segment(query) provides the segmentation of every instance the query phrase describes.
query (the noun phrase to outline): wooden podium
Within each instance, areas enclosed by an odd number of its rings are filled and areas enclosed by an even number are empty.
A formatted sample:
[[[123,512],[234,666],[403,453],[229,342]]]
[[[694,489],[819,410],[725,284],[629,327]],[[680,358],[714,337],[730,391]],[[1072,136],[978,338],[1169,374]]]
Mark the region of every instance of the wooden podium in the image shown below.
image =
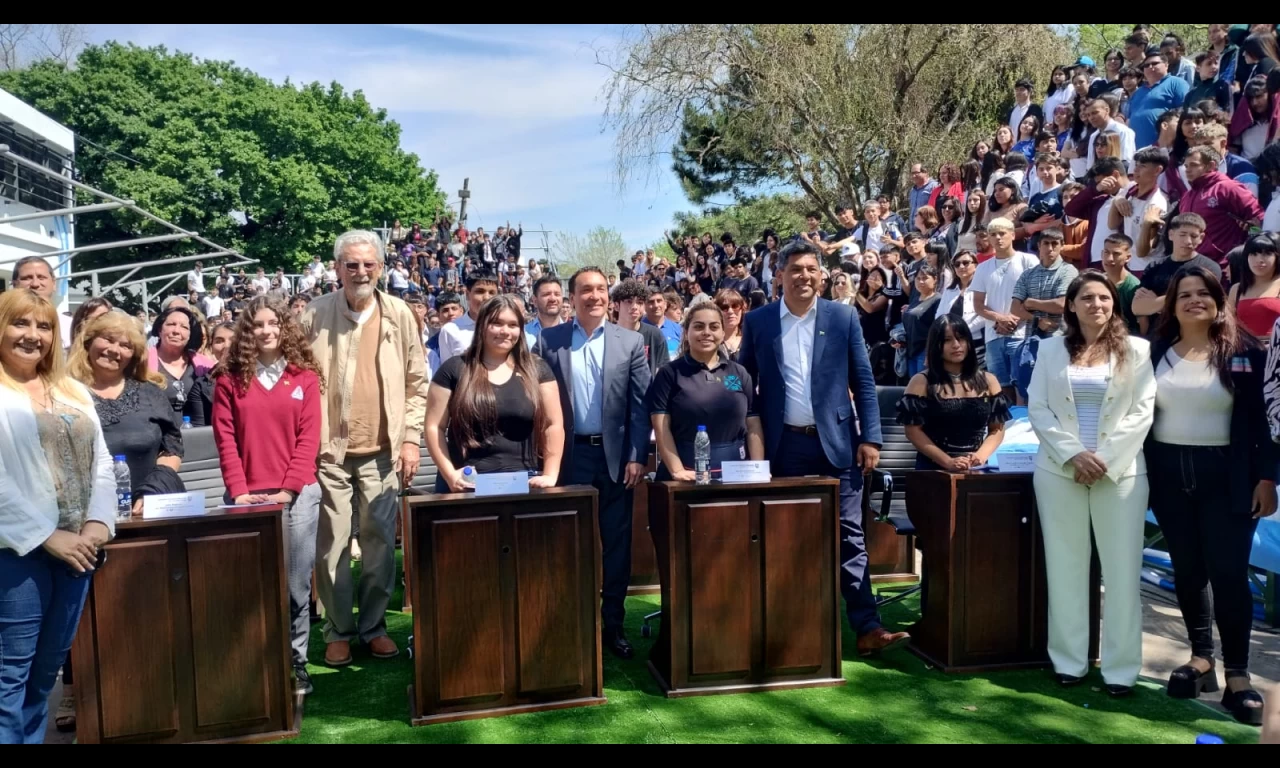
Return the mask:
[[[924,585],[921,622],[912,629],[911,651],[945,672],[969,672],[1050,666],[1047,650],[1047,585],[1043,544],[1031,473],[987,473],[953,474],[937,471],[915,471],[910,474],[906,490],[907,512],[923,545]],[[1100,590],[1098,568],[1091,568],[1091,658],[1097,659]]]
[[[600,609],[601,567],[596,490],[587,485],[535,490],[528,494],[479,497],[470,493],[410,497],[406,540],[413,559],[414,683],[409,689],[413,725],[603,704]]]
[[[653,483],[650,487],[650,523],[661,575],[662,625],[649,662],[649,669],[668,697],[844,685],[841,669],[839,566],[839,481],[826,478],[778,478],[769,483],[696,485],[682,482]]]
[[[107,562],[95,574],[72,651],[76,677],[77,738],[79,743],[164,743],[269,741],[297,736],[302,709],[293,692],[281,506],[236,511],[211,510],[204,516],[119,522],[115,539],[107,545]]]

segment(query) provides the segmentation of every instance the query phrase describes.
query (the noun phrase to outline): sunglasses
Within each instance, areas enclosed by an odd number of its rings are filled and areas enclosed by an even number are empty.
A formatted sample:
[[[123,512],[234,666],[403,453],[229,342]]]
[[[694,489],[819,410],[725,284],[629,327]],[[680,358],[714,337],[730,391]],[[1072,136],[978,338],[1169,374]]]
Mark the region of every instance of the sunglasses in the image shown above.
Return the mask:
[[[373,272],[377,267],[377,262],[345,262],[344,266],[348,271],[355,272],[359,270],[362,265],[367,271]]]
[[[954,266],[958,267],[967,266],[971,266],[975,265],[975,262],[970,260],[962,260],[954,262]]]

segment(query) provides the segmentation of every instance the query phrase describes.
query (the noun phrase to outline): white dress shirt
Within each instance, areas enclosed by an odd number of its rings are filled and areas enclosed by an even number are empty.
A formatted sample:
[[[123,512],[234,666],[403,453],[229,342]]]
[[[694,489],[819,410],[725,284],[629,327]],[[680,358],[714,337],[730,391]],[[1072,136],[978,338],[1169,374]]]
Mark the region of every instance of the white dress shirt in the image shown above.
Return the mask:
[[[282,377],[288,362],[285,357],[281,356],[272,365],[265,365],[258,361],[256,368],[256,377],[259,383],[268,391],[272,390]]]
[[[465,314],[442,327],[439,333],[440,342],[439,362],[441,366],[450,359],[465,352],[471,345],[475,330],[475,320]],[[537,338],[533,334],[525,332],[527,347],[531,350],[537,342]]]
[[[781,309],[781,333],[783,354],[781,364],[786,394],[784,406],[784,424],[803,427],[816,425],[812,404],[811,387],[812,360],[816,323],[816,298],[803,315],[797,316],[790,312],[785,301],[779,302]]]

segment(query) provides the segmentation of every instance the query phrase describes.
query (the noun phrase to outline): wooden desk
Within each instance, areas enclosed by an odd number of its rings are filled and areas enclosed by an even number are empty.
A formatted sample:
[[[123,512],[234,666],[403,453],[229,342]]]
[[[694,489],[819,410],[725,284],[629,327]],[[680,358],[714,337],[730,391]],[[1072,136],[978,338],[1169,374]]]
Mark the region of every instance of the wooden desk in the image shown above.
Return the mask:
[[[912,630],[911,651],[945,672],[974,672],[1001,669],[1048,667],[1047,586],[1043,544],[1031,473],[978,473],[961,475],[935,471],[911,472],[906,491],[908,513],[923,547],[925,591],[922,601],[922,620]],[[1098,622],[1100,599],[1099,568],[1091,568],[1091,658],[1097,658]]]
[[[602,579],[596,490],[586,485],[536,490],[527,495],[477,497],[472,493],[410,497],[406,540],[414,561],[414,683],[410,689],[412,724],[417,725],[605,703],[602,684],[600,593]]]
[[[79,743],[127,743],[254,742],[296,737],[302,712],[293,692],[281,506],[243,511],[212,510],[204,516],[118,523],[116,539],[107,545],[106,565],[95,573],[72,652],[76,675],[77,736]]]
[[[827,478],[778,478],[769,483],[696,485],[682,482],[653,483],[650,489],[650,521],[662,584],[662,624],[648,667],[668,697],[842,685],[839,568],[839,481]]]

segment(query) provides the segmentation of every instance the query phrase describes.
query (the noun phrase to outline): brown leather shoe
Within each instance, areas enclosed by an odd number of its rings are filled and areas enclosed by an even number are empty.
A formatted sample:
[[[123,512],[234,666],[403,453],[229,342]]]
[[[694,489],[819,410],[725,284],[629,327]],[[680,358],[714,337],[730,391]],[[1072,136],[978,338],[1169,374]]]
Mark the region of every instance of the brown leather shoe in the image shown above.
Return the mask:
[[[387,659],[396,657],[399,653],[399,649],[389,637],[384,635],[373,639],[367,644],[374,658]]]
[[[878,628],[858,638],[857,644],[857,654],[861,657],[868,657],[901,647],[910,641],[910,634],[903,632],[892,633],[882,628]]]
[[[338,667],[347,665],[352,662],[352,657],[350,643],[346,641],[336,641],[327,644],[324,659],[326,665],[333,667]]]

